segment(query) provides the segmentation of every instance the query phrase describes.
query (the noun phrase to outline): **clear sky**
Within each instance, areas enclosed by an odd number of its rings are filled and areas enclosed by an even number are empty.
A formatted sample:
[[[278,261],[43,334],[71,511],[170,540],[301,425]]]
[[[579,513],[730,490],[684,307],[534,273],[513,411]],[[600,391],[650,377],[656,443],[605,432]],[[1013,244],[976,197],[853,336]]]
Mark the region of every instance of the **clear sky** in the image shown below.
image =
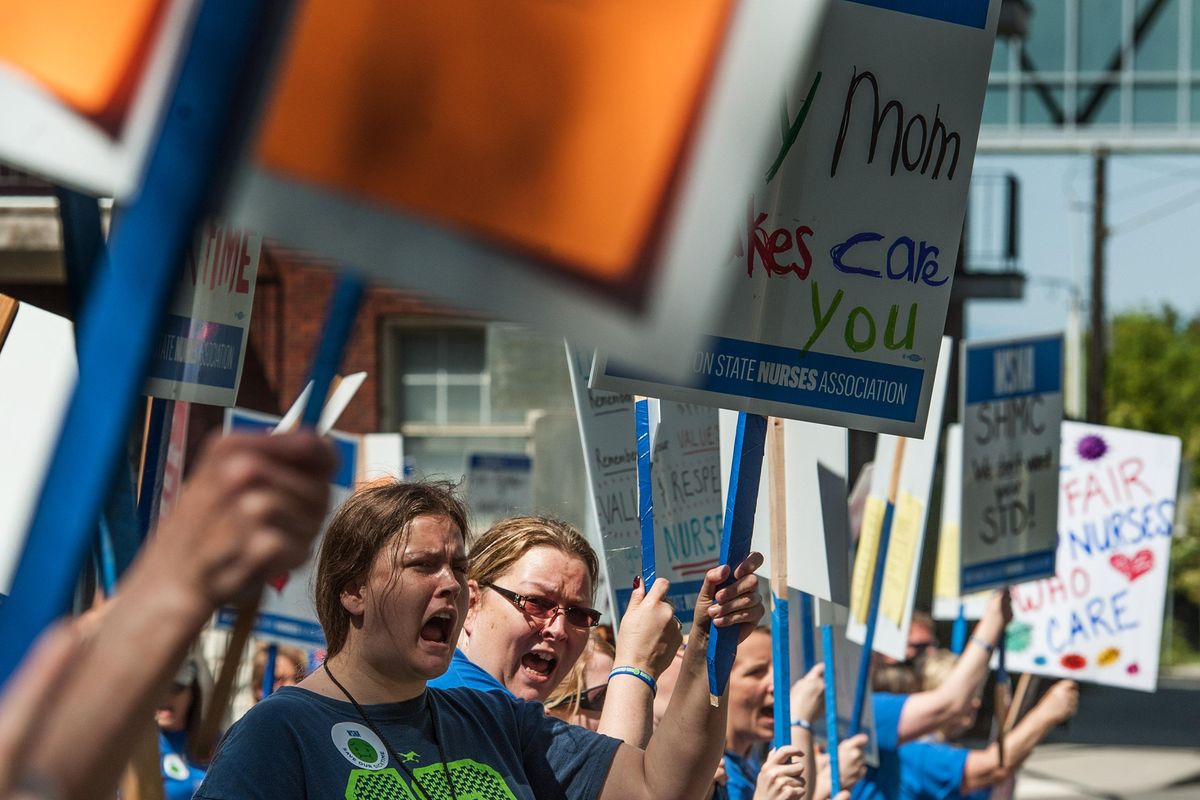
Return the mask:
[[[1112,155],[1108,163],[1108,223],[1111,231],[1107,251],[1107,299],[1109,314],[1134,308],[1157,309],[1167,302],[1186,316],[1200,313],[1200,163],[1199,155]],[[975,162],[976,174],[1015,173],[1021,185],[1020,269],[1028,276],[1024,301],[972,301],[967,310],[968,336],[975,339],[1062,330],[1070,299],[1064,282],[1079,286],[1086,304],[1090,276],[1091,246],[1092,156],[980,155]]]

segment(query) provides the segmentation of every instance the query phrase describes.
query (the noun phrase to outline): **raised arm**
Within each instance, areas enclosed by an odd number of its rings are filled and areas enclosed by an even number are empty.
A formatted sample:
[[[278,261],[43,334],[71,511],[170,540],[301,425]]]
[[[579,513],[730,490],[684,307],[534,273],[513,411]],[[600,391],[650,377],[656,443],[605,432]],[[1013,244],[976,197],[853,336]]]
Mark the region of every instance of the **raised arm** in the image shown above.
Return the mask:
[[[1046,694],[1014,728],[1004,737],[1005,749],[1005,765],[1000,765],[998,746],[994,743],[984,750],[975,750],[969,753],[964,766],[961,793],[965,795],[976,790],[998,784],[1014,773],[1053,728],[1074,716],[1078,707],[1078,685],[1069,680],[1060,680],[1054,684]]]
[[[620,625],[620,634],[617,639],[614,667],[630,666],[642,671],[656,681],[671,664],[682,641],[681,629],[674,616],[674,609],[665,599],[670,583],[665,579],[658,579],[648,594],[638,581]],[[598,731],[639,748],[646,748],[653,730],[653,706],[655,695],[647,683],[633,675],[623,674],[610,678]]]
[[[997,592],[992,596],[984,615],[976,626],[964,650],[950,674],[937,689],[912,694],[902,708],[898,730],[899,743],[911,741],[933,732],[970,709],[970,704],[987,677],[991,655],[1012,616],[1010,599],[1007,592]]]
[[[710,706],[707,679],[706,654],[711,627],[740,627],[740,639],[747,637],[763,616],[764,610],[754,573],[762,564],[762,556],[753,552],[734,572],[735,583],[717,592],[717,588],[729,575],[729,566],[717,567],[707,572],[697,600],[694,623],[674,693],[665,715],[644,751],[625,744],[619,747],[601,794],[602,800],[665,800],[702,797],[709,788],[722,751],[726,721],[726,702],[723,697],[718,707]]]
[[[214,609],[246,590],[258,588],[269,576],[302,564],[322,522],[327,505],[328,479],[335,460],[330,446],[309,433],[274,437],[229,436],[210,445],[181,496],[178,510],[160,526],[126,576],[104,614],[89,629],[69,677],[59,685],[53,707],[43,710],[36,731],[37,748],[26,748],[24,756],[28,773],[54,785],[66,800],[111,796],[120,772],[136,741],[129,731],[138,729],[137,721],[151,718],[157,701],[190,644]],[[80,743],[79,731],[87,731],[86,742]]]

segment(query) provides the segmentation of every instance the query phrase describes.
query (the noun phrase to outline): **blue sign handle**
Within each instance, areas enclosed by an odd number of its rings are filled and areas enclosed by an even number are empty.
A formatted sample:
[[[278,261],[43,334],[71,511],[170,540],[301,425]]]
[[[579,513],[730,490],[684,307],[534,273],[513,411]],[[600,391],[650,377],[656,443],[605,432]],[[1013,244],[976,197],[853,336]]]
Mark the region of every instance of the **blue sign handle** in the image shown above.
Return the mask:
[[[278,654],[278,645],[275,643],[270,643],[267,648],[261,687],[261,694],[262,698],[266,698],[273,692],[275,680],[276,666]]]
[[[364,291],[363,281],[357,276],[347,272],[341,272],[331,298],[323,328],[313,359],[311,377],[313,385],[301,417],[301,426],[310,429],[316,428],[331,384],[341,363],[345,347],[353,331],[354,324]]]
[[[635,402],[635,424],[637,456],[638,502],[638,516],[641,535],[641,550],[642,580],[645,591],[649,591],[656,578],[656,561],[653,510],[652,477],[652,453],[653,443],[650,436],[649,417],[649,400],[640,399]]]
[[[774,748],[792,744],[791,729],[790,690],[791,684],[789,613],[789,602],[786,596],[775,594],[772,615],[772,645],[774,704]],[[785,594],[787,589],[783,587]]]
[[[175,86],[148,160],[139,193],[110,238],[109,268],[99,270],[76,328],[79,345],[79,377],[64,420],[8,600],[0,608],[0,683],[5,683],[41,631],[68,608],[76,578],[114,474],[158,330],[197,227],[223,187],[228,157],[238,147],[269,62],[264,54],[272,52],[288,8],[286,3],[246,3],[241,0],[205,0],[199,7]]]
[[[836,683],[836,665],[833,626],[829,624],[821,625],[825,671],[825,705],[827,736],[827,745],[830,762],[832,797],[836,797],[841,790],[840,770],[838,749],[839,737]]]
[[[803,666],[805,675],[815,666],[815,629],[814,598],[810,593],[800,592],[800,620],[804,662]]]
[[[967,620],[965,614],[965,603],[960,601],[958,612],[953,624],[952,633],[951,650],[956,655],[960,655],[965,648],[967,637]]]
[[[767,427],[767,417],[739,412],[722,536],[720,563],[735,569],[749,555],[760,482]],[[712,627],[707,652],[707,667],[710,696],[718,699],[725,691],[736,652],[738,633],[737,627],[720,628]],[[732,568],[730,576],[722,586],[733,583]]]

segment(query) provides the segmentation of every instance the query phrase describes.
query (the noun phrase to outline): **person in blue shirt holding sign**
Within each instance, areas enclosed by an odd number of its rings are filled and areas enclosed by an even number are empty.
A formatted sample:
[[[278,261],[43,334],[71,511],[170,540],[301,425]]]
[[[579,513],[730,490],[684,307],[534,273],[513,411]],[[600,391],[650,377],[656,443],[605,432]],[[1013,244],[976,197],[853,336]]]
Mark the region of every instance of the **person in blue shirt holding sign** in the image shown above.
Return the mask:
[[[211,686],[211,679],[202,659],[190,653],[182,663],[171,685],[164,694],[155,713],[155,720],[158,725],[162,775],[166,800],[190,800],[203,779],[205,772],[202,765],[193,762],[188,750],[188,736],[198,728],[204,706],[204,688]]]
[[[722,565],[705,573],[694,616],[691,647],[685,655],[673,701],[645,751],[546,715],[541,704],[514,699],[499,691],[427,689],[427,682],[447,671],[468,609],[467,510],[446,484],[389,481],[366,486],[348,499],[334,516],[322,541],[315,583],[316,606],[328,647],[325,663],[295,687],[284,687],[251,709],[227,734],[196,797],[214,800],[321,797],[422,800],[471,797],[630,800],[697,797],[706,792],[720,755],[727,703],[710,706],[704,653],[712,626],[731,627],[747,636],[765,612],[753,572],[762,565],[762,555],[752,554],[734,570]],[[537,597],[554,602],[552,608],[523,608],[534,594],[518,593],[512,607],[524,611],[531,629],[568,615],[580,624],[593,617],[576,596]],[[564,571],[543,573],[557,591],[571,577]]]
[[[544,702],[572,669],[586,647],[590,630],[599,622],[600,614],[591,608],[599,572],[598,558],[584,536],[570,524],[549,517],[523,516],[498,521],[470,547],[468,576],[469,602],[463,628],[449,670],[428,685],[440,689],[462,687],[501,692],[520,699]],[[649,594],[637,585],[621,623],[613,671],[598,730],[640,748],[647,744],[652,730],[652,707],[657,680],[670,664],[681,641],[680,627],[665,596],[670,582],[660,579]]]
[[[877,691],[873,696],[873,707],[880,764],[877,768],[868,769],[866,777],[855,786],[852,793],[853,800],[894,800],[901,795],[901,779],[900,746],[934,732],[970,711],[972,703],[988,675],[991,655],[1012,616],[1011,601],[1007,592],[996,592],[991,598],[983,616],[976,626],[964,651],[945,680],[935,689],[908,695]]]
[[[998,745],[994,743],[980,751],[951,744],[974,726],[980,704],[978,697],[974,698],[968,710],[927,738],[901,745],[899,749],[901,768],[901,800],[947,800],[964,797],[974,800],[985,800],[990,797],[992,788],[1009,778],[1031,754],[1034,748],[1053,728],[1074,716],[1078,706],[1078,687],[1073,681],[1061,680],[1052,685],[1050,689],[1013,729],[1004,735],[1005,759],[1001,766]],[[927,690],[936,690],[953,671],[957,657],[945,649],[928,653],[921,666],[922,687]]]

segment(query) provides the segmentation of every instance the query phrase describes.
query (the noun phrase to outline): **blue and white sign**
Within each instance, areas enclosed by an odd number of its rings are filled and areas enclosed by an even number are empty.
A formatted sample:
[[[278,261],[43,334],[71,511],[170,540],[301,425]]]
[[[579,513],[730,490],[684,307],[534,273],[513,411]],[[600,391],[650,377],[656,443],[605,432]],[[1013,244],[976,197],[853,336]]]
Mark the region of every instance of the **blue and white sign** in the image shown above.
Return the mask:
[[[813,65],[796,79],[786,100],[786,123],[771,153],[764,154],[762,177],[739,219],[732,220],[729,250],[695,262],[697,277],[716,270],[736,275],[723,313],[706,327],[707,338],[676,362],[661,364],[662,374],[687,373],[687,380],[669,380],[622,351],[598,352],[590,386],[755,413],[916,438],[925,433],[1001,0],[838,0],[830,5]]]
[[[517,514],[529,514],[532,510],[533,464],[531,457],[522,453],[472,453],[467,456],[466,485],[466,494],[475,525],[481,529],[500,519]]]
[[[1063,336],[1055,335],[992,342],[962,343],[962,460],[961,593],[966,593],[1054,575],[1057,532],[1060,430],[1063,412],[1062,376],[1063,362]]]
[[[259,235],[216,225],[206,225],[189,255],[187,266],[156,346],[147,374],[146,393],[156,397],[230,407],[235,404],[246,348],[262,241]]]
[[[325,642],[312,599],[312,589],[320,543],[319,536],[313,545],[309,560],[289,573],[271,578],[264,589],[258,616],[255,622],[254,635],[265,640],[286,644],[296,644],[306,647],[323,647]],[[352,492],[356,482],[357,467],[361,449],[359,437],[332,431],[329,435],[336,447],[339,457],[338,467],[330,482],[330,508],[326,523]],[[225,431],[271,433],[280,421],[280,417],[231,407],[225,411]],[[218,613],[217,626],[228,629],[233,627],[237,612],[235,608],[223,608]]]

